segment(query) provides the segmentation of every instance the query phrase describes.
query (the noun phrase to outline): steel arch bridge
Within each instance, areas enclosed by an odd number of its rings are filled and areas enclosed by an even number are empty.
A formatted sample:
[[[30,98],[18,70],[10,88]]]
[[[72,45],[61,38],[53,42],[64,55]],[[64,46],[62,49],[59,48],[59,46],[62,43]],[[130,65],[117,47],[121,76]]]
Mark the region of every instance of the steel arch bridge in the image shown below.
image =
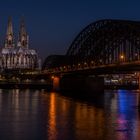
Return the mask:
[[[81,31],[74,40],[70,46],[67,52],[64,56],[59,59],[60,56],[53,56],[46,60],[44,64],[44,68],[46,71],[46,69],[50,72],[55,73],[59,73],[75,71],[79,71],[83,70],[83,72],[88,70],[87,69],[91,71],[91,74],[95,69],[95,71],[99,71],[100,70],[102,74],[105,70],[111,72],[115,69],[119,70],[117,71],[124,70],[134,71],[135,70],[140,71],[140,22],[136,21],[120,20],[105,19],[107,20],[100,20],[90,24]],[[47,67],[47,62],[50,66],[51,62],[56,65],[51,65],[51,67]]]
[[[85,61],[95,61],[93,62],[97,65],[106,64],[111,64],[121,62],[123,61],[128,62],[140,59],[140,22],[123,20],[113,20],[107,19],[109,20],[101,20],[93,23],[89,25],[80,32],[71,45],[68,50],[66,55],[74,57],[74,63],[77,63]]]

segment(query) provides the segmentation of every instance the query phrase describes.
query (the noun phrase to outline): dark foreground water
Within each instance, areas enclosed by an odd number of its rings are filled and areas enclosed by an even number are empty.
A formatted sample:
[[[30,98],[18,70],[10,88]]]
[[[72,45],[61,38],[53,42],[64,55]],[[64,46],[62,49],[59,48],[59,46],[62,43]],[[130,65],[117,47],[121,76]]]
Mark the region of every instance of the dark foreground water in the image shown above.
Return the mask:
[[[42,90],[16,90],[0,90],[0,140],[140,140],[140,113],[137,107],[139,102],[139,91],[126,91],[122,90],[114,91],[105,91],[104,95],[95,99],[88,98],[80,99],[81,100],[70,97],[63,96],[57,93],[49,93]]]

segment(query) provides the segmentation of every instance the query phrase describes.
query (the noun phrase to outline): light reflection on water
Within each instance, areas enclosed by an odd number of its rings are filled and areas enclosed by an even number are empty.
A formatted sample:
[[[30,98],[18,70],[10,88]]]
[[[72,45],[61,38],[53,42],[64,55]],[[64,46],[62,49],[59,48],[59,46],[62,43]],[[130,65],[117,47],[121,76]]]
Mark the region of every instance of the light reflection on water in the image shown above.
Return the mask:
[[[37,140],[114,140],[139,140],[140,134],[140,114],[138,108],[140,102],[140,98],[139,91],[129,91],[123,90],[109,91],[105,91],[105,94],[95,99],[88,98],[80,99],[68,96],[63,96],[57,93],[48,93],[43,90],[21,90],[16,89],[12,90],[0,90],[0,140],[26,140],[30,139]]]

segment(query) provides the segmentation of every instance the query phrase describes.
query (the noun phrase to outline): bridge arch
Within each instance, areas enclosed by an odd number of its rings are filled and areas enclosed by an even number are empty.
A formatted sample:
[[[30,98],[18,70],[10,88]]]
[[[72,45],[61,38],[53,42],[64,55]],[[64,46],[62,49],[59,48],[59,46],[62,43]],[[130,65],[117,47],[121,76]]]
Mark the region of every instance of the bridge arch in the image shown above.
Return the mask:
[[[68,56],[74,57],[74,63],[77,63],[87,61],[94,61],[97,65],[103,63],[101,64],[106,64],[117,63],[123,61],[130,61],[139,60],[140,58],[140,22],[135,21],[119,20],[115,20],[108,19],[104,20],[100,20],[90,24],[81,31],[74,40],[68,50],[66,54]]]

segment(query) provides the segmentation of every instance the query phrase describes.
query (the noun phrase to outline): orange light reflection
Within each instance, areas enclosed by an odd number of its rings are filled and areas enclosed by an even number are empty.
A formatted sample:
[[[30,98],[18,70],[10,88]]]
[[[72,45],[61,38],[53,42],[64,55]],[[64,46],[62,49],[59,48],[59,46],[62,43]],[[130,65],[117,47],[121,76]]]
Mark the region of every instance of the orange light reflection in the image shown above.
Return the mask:
[[[50,103],[49,118],[49,138],[47,139],[51,140],[55,140],[56,138],[56,112],[55,107],[56,109],[55,105],[56,107],[55,100],[55,95],[53,92],[50,96]]]

